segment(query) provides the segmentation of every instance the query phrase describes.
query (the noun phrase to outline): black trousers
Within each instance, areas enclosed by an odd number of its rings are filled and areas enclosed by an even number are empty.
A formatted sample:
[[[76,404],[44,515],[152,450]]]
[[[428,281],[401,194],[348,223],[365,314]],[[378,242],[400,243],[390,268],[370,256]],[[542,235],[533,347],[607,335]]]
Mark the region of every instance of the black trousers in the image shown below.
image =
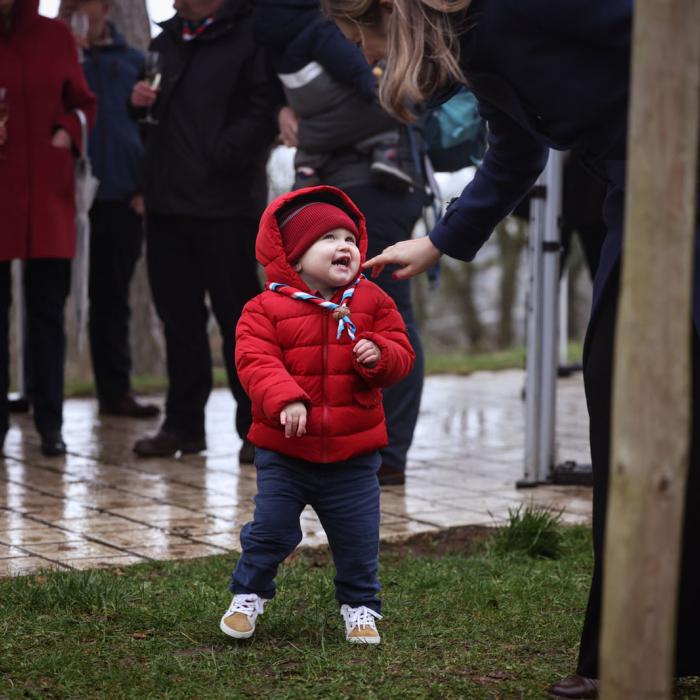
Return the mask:
[[[129,288],[136,264],[141,254],[143,242],[143,227],[141,217],[134,212],[127,202],[95,202],[90,212],[91,227],[89,293],[90,300],[89,317],[90,347],[98,400],[102,403],[108,403],[129,394],[131,390],[130,376],[132,367],[129,340],[129,323],[130,319]]]
[[[239,382],[235,366],[235,328],[245,303],[260,291],[254,252],[257,225],[255,221],[244,219],[208,219],[147,213],[147,257],[149,277],[157,313],[164,325],[169,385],[167,396],[164,428],[194,438],[204,436],[204,410],[212,385],[212,364],[207,330],[208,314],[205,298],[207,292],[223,338],[223,355],[230,387],[237,404],[236,429],[242,439],[246,435],[252,422],[250,401]]]
[[[610,439],[613,347],[618,295],[618,280],[616,272],[607,286],[588,333],[584,363],[584,377],[588,409],[590,417],[590,441],[594,476],[593,499],[593,536],[595,564],[582,635],[577,673],[589,677],[597,678],[600,672],[598,664],[602,598],[603,551],[608,490]],[[700,422],[700,341],[696,332],[693,345],[693,406],[691,458],[688,477],[684,527],[676,661],[676,675],[700,675],[700,550]]]
[[[40,434],[60,430],[62,426],[62,410],[64,386],[65,342],[64,315],[65,302],[70,288],[70,259],[32,259],[25,262],[24,286],[27,320],[25,359],[29,364],[28,375],[31,379],[30,390],[35,424]],[[7,394],[9,386],[9,310],[11,303],[11,270],[9,261],[1,261],[0,266],[0,433],[5,433],[9,424]]]
[[[407,328],[408,336],[416,355],[415,364],[410,374],[397,384],[382,391],[389,443],[381,451],[382,463],[398,469],[405,469],[407,453],[411,445],[420,407],[424,375],[424,354],[413,311],[410,280],[393,280],[392,273],[396,268],[386,268],[379,277],[370,279],[377,284],[394,300]],[[366,217],[369,237],[368,258],[380,253],[385,247],[409,238],[422,209],[422,194],[417,192],[393,193],[376,186],[367,185],[347,188],[347,192]]]

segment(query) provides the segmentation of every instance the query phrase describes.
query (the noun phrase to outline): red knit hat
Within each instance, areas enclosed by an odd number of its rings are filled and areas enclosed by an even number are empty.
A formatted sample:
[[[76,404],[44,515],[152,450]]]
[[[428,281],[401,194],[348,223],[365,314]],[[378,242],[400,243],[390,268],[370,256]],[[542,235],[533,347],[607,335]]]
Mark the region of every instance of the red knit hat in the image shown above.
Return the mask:
[[[342,228],[352,232],[358,238],[357,225],[347,212],[337,206],[324,202],[313,202],[299,206],[285,214],[279,225],[283,244],[287,258],[293,264],[324,234],[335,229]]]

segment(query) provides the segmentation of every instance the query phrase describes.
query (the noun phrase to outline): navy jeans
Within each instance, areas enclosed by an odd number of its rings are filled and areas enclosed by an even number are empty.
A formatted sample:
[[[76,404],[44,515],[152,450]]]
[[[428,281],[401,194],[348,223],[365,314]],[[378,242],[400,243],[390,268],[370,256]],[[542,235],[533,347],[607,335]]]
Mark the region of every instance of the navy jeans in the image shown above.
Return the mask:
[[[275,578],[279,564],[292,553],[302,538],[300,515],[307,504],[313,507],[327,535],[336,568],[335,585],[337,602],[355,607],[363,605],[380,613],[378,569],[380,510],[380,491],[376,473],[381,461],[377,452],[330,464],[318,464],[294,459],[269,450],[256,449],[257,480],[254,519],[243,527],[240,535],[242,554],[232,575],[230,589],[234,594],[253,593],[270,600],[275,594]]]
[[[129,290],[132,277],[143,247],[143,227],[141,217],[133,211],[127,202],[109,201],[96,201],[90,211],[90,249],[89,292],[90,296],[89,321],[90,347],[98,399],[102,403],[107,404],[122,398],[131,392],[131,374],[132,364],[129,343],[129,325],[130,317]]]

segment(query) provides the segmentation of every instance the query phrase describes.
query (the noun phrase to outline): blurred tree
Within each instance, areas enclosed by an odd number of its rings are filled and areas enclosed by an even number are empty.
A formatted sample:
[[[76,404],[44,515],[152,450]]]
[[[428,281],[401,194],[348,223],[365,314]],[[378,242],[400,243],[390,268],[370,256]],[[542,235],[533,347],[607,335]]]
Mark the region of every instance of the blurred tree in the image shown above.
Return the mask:
[[[112,0],[110,15],[111,20],[130,45],[141,50],[147,50],[151,38],[150,29],[150,20],[144,0]]]
[[[527,222],[515,217],[511,217],[496,228],[495,239],[500,251],[499,260],[501,271],[499,305],[499,318],[496,343],[499,348],[508,348],[513,346],[515,342],[513,323],[513,312],[517,298],[518,284],[518,274],[522,253],[527,241]]]

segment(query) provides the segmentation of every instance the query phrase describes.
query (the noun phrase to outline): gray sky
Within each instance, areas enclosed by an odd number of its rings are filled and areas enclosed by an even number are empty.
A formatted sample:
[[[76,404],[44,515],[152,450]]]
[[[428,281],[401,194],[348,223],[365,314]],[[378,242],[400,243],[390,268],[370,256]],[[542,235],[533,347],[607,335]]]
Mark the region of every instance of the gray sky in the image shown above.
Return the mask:
[[[170,18],[174,13],[172,5],[172,0],[146,0],[149,14],[153,22],[158,22]],[[58,9],[59,0],[40,0],[39,10],[42,15],[50,17],[55,17]],[[160,31],[158,27],[152,28],[152,34],[156,35]]]

